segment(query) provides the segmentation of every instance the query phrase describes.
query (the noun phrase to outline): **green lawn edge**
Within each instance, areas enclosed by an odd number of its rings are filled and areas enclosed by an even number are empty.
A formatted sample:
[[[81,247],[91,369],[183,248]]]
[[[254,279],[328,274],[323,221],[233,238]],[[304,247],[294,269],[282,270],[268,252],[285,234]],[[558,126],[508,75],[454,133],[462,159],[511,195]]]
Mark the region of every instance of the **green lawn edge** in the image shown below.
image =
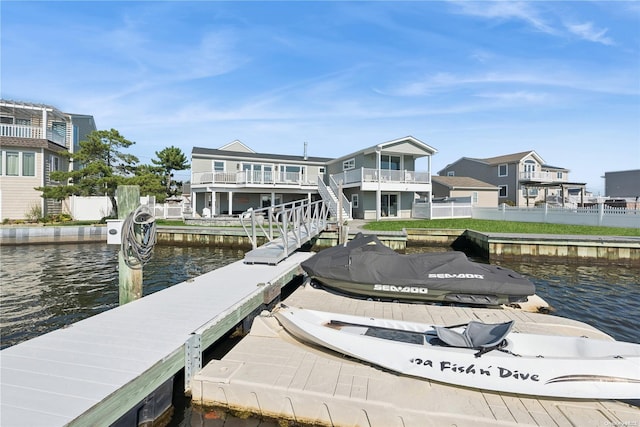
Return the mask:
[[[581,235],[610,236],[625,236],[640,237],[640,228],[607,227],[601,226],[575,225],[544,223],[519,222],[496,220],[462,219],[438,219],[434,220],[389,220],[368,222],[362,227],[366,230],[377,231],[400,231],[411,228],[424,229],[468,229],[482,232],[538,234]]]

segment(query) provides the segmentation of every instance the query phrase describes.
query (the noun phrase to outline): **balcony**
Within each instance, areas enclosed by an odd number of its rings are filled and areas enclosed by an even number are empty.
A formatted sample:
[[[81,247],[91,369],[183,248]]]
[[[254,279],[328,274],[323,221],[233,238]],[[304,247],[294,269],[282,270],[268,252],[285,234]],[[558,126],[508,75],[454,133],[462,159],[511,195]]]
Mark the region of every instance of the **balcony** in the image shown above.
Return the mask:
[[[395,191],[425,191],[424,184],[431,184],[431,178],[429,172],[419,172],[407,170],[381,170],[370,168],[360,168],[346,171],[332,176],[338,184],[348,187],[353,186],[359,186],[364,190],[372,191],[378,189],[379,182],[382,190]]]
[[[201,184],[243,187],[274,187],[278,186],[295,187],[308,187],[317,188],[317,182],[310,180],[306,174],[295,172],[249,171],[239,171],[237,172],[196,172],[192,173],[192,185],[203,185]]]
[[[31,139],[46,139],[62,146],[67,147],[65,135],[61,135],[58,133],[54,132],[52,128],[46,128],[46,136],[45,136],[41,127],[25,125],[5,124],[0,124],[0,136],[5,137],[11,137]]]
[[[562,173],[560,177],[558,177],[558,172],[538,171],[526,171],[520,173],[520,181],[529,181],[545,183],[560,182],[567,182],[568,177],[566,173]]]

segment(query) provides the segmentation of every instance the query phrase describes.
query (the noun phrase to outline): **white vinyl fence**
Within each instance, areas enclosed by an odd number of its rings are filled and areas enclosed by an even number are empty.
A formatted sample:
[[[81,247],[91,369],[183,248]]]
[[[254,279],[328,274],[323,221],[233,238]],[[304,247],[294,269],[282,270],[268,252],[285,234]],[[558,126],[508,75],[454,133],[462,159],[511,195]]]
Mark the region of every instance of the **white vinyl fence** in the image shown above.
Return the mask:
[[[74,220],[83,221],[97,221],[112,214],[112,208],[110,200],[107,196],[92,196],[88,197],[70,196],[65,203],[65,209],[71,216]],[[160,219],[183,219],[184,204],[157,204],[153,196],[140,196],[140,204],[149,206],[155,218]]]
[[[471,218],[472,216],[472,205],[468,202],[445,202],[435,203],[415,201],[412,207],[412,218],[432,219]]]
[[[497,208],[473,207],[471,216],[475,219],[502,220],[525,222],[532,222],[579,225],[588,225],[633,228],[640,228],[640,209],[615,208],[600,204],[592,207],[578,208],[571,208],[551,207],[544,205],[529,208],[511,207],[504,204]]]

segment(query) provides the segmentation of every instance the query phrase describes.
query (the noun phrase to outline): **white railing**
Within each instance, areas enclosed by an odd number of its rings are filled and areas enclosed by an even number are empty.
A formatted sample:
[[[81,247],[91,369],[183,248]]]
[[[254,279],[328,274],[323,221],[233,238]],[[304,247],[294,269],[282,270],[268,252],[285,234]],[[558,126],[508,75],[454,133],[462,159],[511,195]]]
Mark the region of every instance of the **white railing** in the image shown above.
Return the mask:
[[[363,182],[382,182],[418,184],[431,182],[430,174],[426,172],[419,172],[407,170],[380,170],[378,175],[378,169],[368,168],[360,168],[342,172],[333,176],[337,182],[342,181],[343,185]]]
[[[42,128],[37,126],[8,124],[0,124],[0,136],[7,137],[13,137],[33,139],[45,139],[43,135]],[[46,140],[47,139],[61,145],[66,146],[66,136],[54,132],[50,128],[46,130]]]
[[[545,182],[558,182],[567,181],[567,174],[563,173],[562,178],[558,178],[557,172],[533,171],[524,171],[520,173],[520,180],[527,180]]]
[[[291,232],[297,243],[297,248],[303,244],[303,231],[305,236],[310,237],[314,234],[314,230],[318,232],[326,228],[329,211],[323,200],[312,202],[307,199],[301,200],[258,209],[250,209],[240,215],[240,221],[252,244],[253,249],[257,248],[257,237],[264,237],[270,242],[277,238],[287,239]],[[288,245],[284,243],[285,257],[289,256]]]
[[[600,204],[592,207],[574,208],[551,207],[547,205],[526,208],[512,207],[503,204],[497,208],[473,207],[472,218],[477,219],[502,220],[511,221],[549,223],[579,225],[589,225],[634,228],[640,228],[640,209],[615,208]]]
[[[341,190],[338,184],[335,180],[333,176],[329,176],[329,181],[331,189],[338,199],[337,202],[338,206],[335,212],[338,212],[341,204],[342,210],[343,220],[348,220],[352,218],[352,205],[349,200]],[[337,220],[340,220],[339,215]]]
[[[307,178],[306,174],[295,172],[250,171],[249,171],[240,171],[236,172],[196,172],[192,173],[192,184],[225,184],[248,185],[274,184],[289,185],[302,185],[315,186],[315,182],[310,182]]]

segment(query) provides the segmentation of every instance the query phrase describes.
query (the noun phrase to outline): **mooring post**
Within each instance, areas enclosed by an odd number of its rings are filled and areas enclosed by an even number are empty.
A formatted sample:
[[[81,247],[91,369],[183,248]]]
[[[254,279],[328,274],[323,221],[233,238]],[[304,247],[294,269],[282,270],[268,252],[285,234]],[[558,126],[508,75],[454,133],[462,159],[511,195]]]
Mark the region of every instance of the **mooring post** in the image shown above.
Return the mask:
[[[142,265],[136,269],[129,267],[126,261],[131,260],[135,262],[135,258],[131,257],[121,249],[118,256],[119,264],[119,304],[122,305],[142,297],[142,292],[143,276]],[[133,212],[137,209],[140,203],[140,191],[139,186],[131,185],[122,185],[117,187],[118,211],[118,218],[124,221]],[[125,227],[127,222],[125,221]]]

